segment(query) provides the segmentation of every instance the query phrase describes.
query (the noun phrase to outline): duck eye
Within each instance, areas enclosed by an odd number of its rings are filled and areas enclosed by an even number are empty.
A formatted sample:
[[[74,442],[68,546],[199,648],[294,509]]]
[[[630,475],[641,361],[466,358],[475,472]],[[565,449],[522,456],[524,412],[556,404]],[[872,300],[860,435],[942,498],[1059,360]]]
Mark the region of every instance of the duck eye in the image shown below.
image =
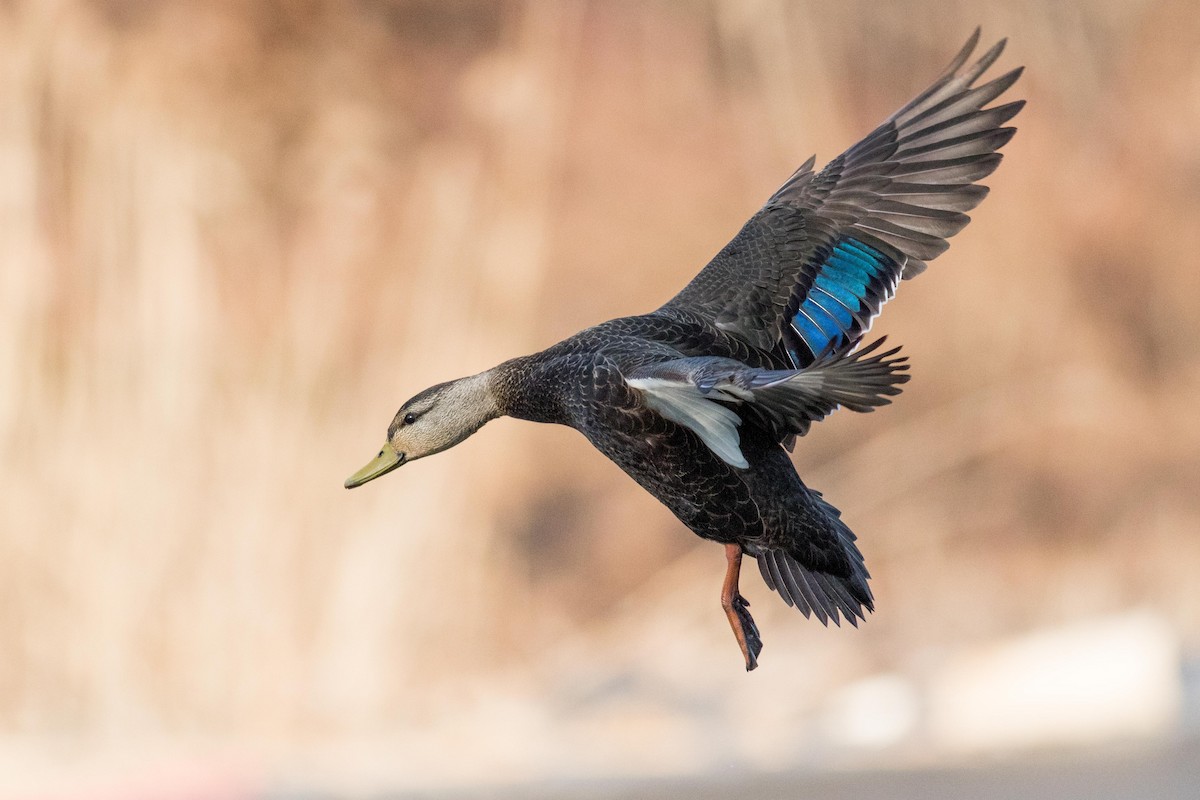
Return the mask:
[[[403,422],[406,425],[410,425],[414,423],[417,418],[416,414],[410,412],[404,415]]]

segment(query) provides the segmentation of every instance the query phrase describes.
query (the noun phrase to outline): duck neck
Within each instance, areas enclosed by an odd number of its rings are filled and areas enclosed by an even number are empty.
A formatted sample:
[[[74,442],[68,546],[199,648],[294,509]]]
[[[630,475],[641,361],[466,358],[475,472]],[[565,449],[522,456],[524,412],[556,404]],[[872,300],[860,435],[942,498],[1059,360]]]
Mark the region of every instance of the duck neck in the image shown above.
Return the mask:
[[[552,423],[565,423],[565,418],[557,395],[558,381],[553,380],[553,372],[541,353],[510,359],[488,371],[493,392],[500,414],[530,421]]]
[[[473,433],[489,421],[504,414],[497,395],[495,370],[493,369],[471,376],[465,377],[453,382],[452,391],[463,416],[463,427]]]

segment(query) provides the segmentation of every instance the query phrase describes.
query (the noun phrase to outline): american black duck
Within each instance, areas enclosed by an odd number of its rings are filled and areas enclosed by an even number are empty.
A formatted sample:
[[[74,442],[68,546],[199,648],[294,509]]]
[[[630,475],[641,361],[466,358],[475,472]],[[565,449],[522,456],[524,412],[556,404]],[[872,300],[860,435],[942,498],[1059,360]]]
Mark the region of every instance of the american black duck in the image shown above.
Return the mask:
[[[976,183],[994,171],[1015,128],[1003,126],[1023,107],[1023,101],[988,106],[1017,81],[1021,68],[979,85],[975,84],[1004,48],[1002,40],[968,66],[979,37],[977,29],[944,73],[918,96],[818,173],[810,157],[685,288],[655,312],[600,323],[538,353],[509,360],[483,373],[430,387],[402,404],[378,456],[344,483],[352,489],[412,461],[453,447],[499,415],[571,426],[671,510],[692,532],[725,545],[727,569],[720,599],[749,671],[755,667],[763,642],[737,585],[744,554],[755,559],[767,585],[787,603],[825,623],[856,622],[874,608],[868,571],[840,512],[801,482],[787,453],[796,438],[840,406],[864,413],[889,402],[908,378],[906,359],[877,342],[858,348],[862,338],[901,280],[920,274],[948,245],[989,190]]]

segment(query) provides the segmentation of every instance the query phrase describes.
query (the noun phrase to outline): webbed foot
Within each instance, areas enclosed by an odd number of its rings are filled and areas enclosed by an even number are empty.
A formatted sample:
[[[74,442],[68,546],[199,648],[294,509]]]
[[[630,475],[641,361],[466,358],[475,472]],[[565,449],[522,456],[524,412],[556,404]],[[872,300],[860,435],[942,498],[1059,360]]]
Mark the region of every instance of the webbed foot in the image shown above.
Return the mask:
[[[748,609],[750,603],[739,593],[732,598],[731,608],[726,611],[736,639],[744,657],[747,671],[751,671],[757,667],[757,658],[762,649],[763,645],[759,631]]]

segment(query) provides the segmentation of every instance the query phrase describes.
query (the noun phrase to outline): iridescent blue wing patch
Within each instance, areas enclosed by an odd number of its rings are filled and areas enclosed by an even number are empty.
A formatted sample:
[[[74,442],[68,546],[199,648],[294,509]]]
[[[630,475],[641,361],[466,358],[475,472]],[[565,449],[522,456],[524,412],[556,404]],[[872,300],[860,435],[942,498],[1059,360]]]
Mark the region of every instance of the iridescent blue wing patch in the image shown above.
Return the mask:
[[[856,238],[842,237],[836,241],[828,256],[821,262],[814,279],[792,319],[792,326],[799,338],[793,357],[799,365],[810,363],[823,354],[846,346],[861,337],[883,305],[894,293],[902,267],[894,258]]]

